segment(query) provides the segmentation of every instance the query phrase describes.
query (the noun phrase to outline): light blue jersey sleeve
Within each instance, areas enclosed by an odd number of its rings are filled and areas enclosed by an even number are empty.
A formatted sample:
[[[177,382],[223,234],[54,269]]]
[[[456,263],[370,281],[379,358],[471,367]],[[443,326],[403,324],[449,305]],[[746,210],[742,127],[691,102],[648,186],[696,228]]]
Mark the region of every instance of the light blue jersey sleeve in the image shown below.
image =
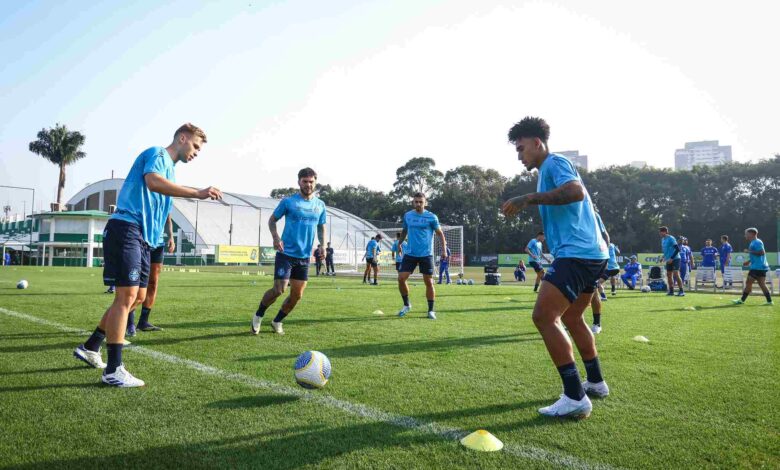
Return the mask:
[[[283,198],[279,203],[273,212],[274,217],[277,221],[279,220],[286,215],[287,211],[287,198]]]
[[[766,257],[765,247],[762,240],[756,239],[751,242],[749,246],[750,269],[753,270],[768,270],[769,266]],[[756,255],[751,252],[756,251],[764,251],[764,255]]]

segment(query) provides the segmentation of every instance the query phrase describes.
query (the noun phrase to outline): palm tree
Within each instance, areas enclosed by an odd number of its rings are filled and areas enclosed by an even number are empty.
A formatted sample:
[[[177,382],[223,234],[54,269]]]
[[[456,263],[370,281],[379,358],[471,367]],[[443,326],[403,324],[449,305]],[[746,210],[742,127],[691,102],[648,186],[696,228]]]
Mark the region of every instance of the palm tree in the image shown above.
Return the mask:
[[[39,155],[53,163],[59,166],[59,181],[57,195],[57,201],[58,207],[61,207],[62,195],[65,185],[65,167],[86,156],[84,152],[79,149],[84,144],[85,136],[77,131],[70,132],[65,125],[60,125],[58,122],[53,129],[42,129],[37,135],[37,140],[29,143],[29,150],[34,153]]]

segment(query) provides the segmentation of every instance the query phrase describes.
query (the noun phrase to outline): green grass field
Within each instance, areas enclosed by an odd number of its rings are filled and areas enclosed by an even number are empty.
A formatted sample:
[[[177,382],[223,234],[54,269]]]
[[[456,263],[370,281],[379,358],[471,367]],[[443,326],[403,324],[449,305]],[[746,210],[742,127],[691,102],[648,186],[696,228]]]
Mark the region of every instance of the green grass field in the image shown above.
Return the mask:
[[[424,288],[418,280],[412,290],[413,312],[404,320],[394,316],[401,304],[395,284],[388,280],[378,287],[363,286],[356,278],[312,279],[302,303],[285,322],[286,336],[274,336],[266,322],[259,337],[248,334],[250,317],[271,277],[213,272],[164,272],[152,320],[166,331],[139,334],[124,355],[128,369],[148,383],[143,389],[113,389],[99,385],[99,372],[74,359],[70,353],[86,337],[65,327],[91,331],[111,300],[103,291],[100,269],[15,267],[0,270],[0,468],[198,467],[309,468],[677,468],[780,468],[780,412],[778,404],[779,308],[759,306],[764,298],[754,295],[745,306],[731,306],[735,294],[690,294],[683,299],[621,290],[604,305],[602,334],[597,337],[604,372],[613,395],[596,401],[590,419],[574,422],[543,419],[535,410],[557,399],[561,383],[530,317],[535,297],[530,288],[512,283],[500,286],[438,286],[437,321],[424,319]],[[291,371],[296,355],[311,348],[328,354],[335,372],[323,391],[305,392],[295,385]],[[456,437],[478,429],[488,429],[507,445],[501,452],[479,453],[460,447]],[[28,290],[14,289],[22,277],[30,281]],[[631,340],[639,334],[651,339],[647,344]]]

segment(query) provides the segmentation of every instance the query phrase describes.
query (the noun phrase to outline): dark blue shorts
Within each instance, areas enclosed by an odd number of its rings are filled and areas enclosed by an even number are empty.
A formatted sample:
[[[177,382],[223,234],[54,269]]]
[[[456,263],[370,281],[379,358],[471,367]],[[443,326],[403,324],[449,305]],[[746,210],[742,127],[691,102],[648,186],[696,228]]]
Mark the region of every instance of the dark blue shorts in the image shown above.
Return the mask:
[[[529,264],[530,267],[534,269],[534,271],[538,273],[538,272],[543,271],[543,267],[538,262],[534,261],[530,261]]]
[[[143,288],[147,288],[150,271],[150,248],[143,239],[140,226],[139,225],[116,219],[110,219],[107,223],[103,233],[103,240],[104,262],[103,277],[104,285],[122,287],[137,286]]]
[[[679,258],[677,259],[673,259],[671,264],[667,263],[665,263],[665,268],[667,272],[675,271],[679,271],[680,269],[681,260]]]
[[[400,271],[400,270],[402,263],[401,261],[396,261],[395,266],[396,264],[396,271]]]
[[[542,279],[554,285],[567,297],[570,302],[574,302],[580,294],[586,294],[594,292],[599,279],[606,269],[607,264],[607,260],[593,260],[573,258],[556,258]]]
[[[366,264],[372,267],[376,267],[378,266],[377,262],[375,258],[366,258]]]
[[[164,257],[164,250],[165,246],[163,245],[151,250],[150,258],[150,262],[154,264],[154,263],[159,264],[163,263]]]
[[[310,262],[309,258],[296,258],[288,256],[278,251],[275,258],[274,277],[275,280],[283,279],[287,280],[291,279],[295,280],[304,281],[308,281],[308,270]]]
[[[422,275],[434,275],[434,265],[433,256],[421,257],[415,257],[407,255],[404,255],[399,272],[404,272],[413,273],[416,267],[419,265],[419,270]]]
[[[600,279],[607,280],[612,277],[616,276],[620,273],[620,269],[606,269],[602,274],[600,278]]]
[[[751,269],[748,273],[748,277],[751,277],[756,280],[762,279],[766,278],[767,272],[767,270],[755,270]]]

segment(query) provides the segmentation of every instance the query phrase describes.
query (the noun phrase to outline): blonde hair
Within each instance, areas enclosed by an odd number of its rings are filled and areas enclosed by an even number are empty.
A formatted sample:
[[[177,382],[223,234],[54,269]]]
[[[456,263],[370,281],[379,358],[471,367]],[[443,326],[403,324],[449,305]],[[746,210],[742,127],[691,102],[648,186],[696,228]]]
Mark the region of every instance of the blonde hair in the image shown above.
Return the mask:
[[[204,143],[207,143],[207,138],[205,132],[201,129],[191,123],[186,123],[179,127],[176,131],[174,135],[174,140],[176,140],[180,134],[185,133],[191,135],[195,135],[200,137]]]

